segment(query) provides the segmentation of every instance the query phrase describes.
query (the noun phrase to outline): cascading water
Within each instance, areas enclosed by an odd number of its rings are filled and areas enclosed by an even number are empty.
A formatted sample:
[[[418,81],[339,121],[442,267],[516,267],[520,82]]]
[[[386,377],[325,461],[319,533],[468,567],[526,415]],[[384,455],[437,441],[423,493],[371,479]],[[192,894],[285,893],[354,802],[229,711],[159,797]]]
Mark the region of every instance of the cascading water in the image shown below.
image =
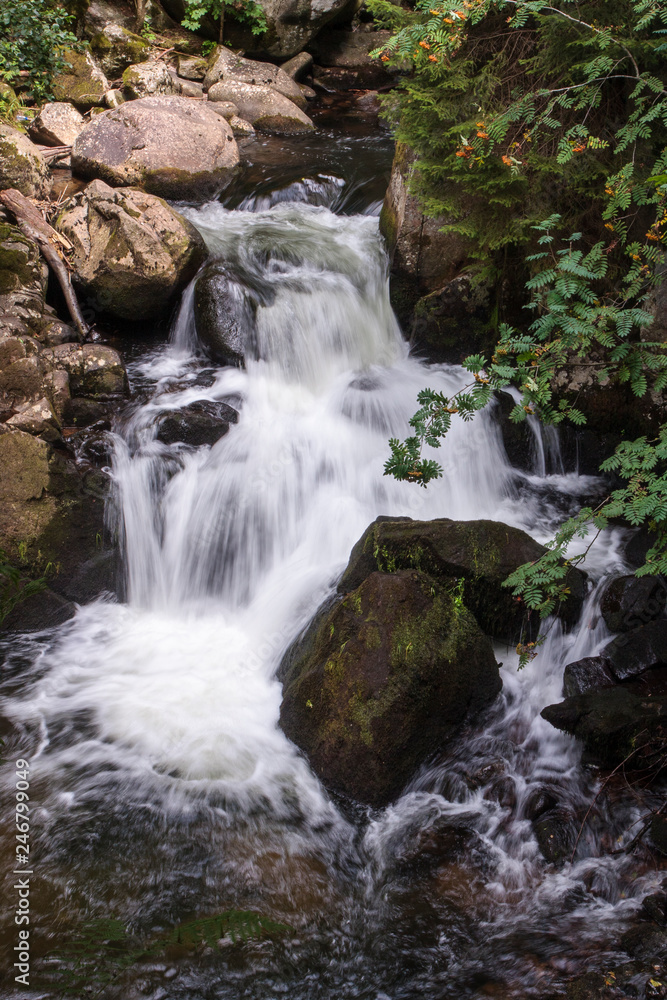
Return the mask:
[[[277,726],[281,688],[274,675],[284,651],[334,586],[355,541],[378,514],[499,519],[545,540],[559,519],[595,483],[561,471],[548,475],[544,447],[531,474],[509,466],[493,411],[454,427],[439,454],[445,475],[425,492],[382,476],[389,436],[403,436],[419,390],[427,385],[452,392],[465,382],[462,370],[411,360],[389,305],[386,262],[374,216],[338,216],[329,209],[340,185],[312,183],[290,188],[289,198],[260,198],[232,212],[215,203],[187,213],[216,254],[267,293],[257,316],[257,344],[245,370],[213,367],[199,351],[194,325],[192,288],[185,293],[170,344],[135,364],[130,375],[146,397],[115,428],[113,470],[127,579],[127,603],[97,600],[54,634],[23,640],[7,658],[4,711],[33,761],[36,851],[45,921],[72,934],[84,915],[112,913],[145,932],[194,916],[233,908],[252,909],[290,924],[296,933],[280,942],[248,944],[242,957],[211,950],[172,969],[140,967],[121,995],[165,997],[418,998],[499,995],[511,997],[541,996],[560,975],[586,966],[588,953],[606,944],[647,886],[633,881],[628,860],[595,857],[600,846],[588,828],[577,846],[577,860],[556,871],[544,863],[525,812],[537,788],[557,789],[574,813],[593,799],[595,779],[579,769],[577,746],[541,719],[540,709],[560,698],[563,664],[598,650],[606,637],[591,594],[578,629],[566,636],[555,625],[537,661],[518,674],[514,655],[502,649],[504,692],[481,724],[462,739],[452,762],[422,770],[396,804],[371,816],[340,812]],[[157,431],[164,416],[202,401],[227,403],[239,410],[238,422],[213,447],[161,443]],[[618,530],[586,565],[593,578],[623,568]],[[465,844],[442,863],[429,854],[429,840],[447,830],[466,831]],[[606,819],[619,836],[636,817],[631,801]],[[503,778],[513,786],[511,801],[490,793]]]

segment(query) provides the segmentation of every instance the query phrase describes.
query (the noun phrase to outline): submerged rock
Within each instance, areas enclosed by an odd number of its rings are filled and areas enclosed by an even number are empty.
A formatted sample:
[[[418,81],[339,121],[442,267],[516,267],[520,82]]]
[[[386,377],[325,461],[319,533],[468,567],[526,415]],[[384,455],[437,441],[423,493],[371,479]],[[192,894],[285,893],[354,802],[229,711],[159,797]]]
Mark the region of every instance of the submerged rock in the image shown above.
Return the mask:
[[[294,102],[268,86],[253,85],[226,79],[213,85],[209,91],[209,101],[214,102],[221,101],[234,103],[239,108],[239,115],[254,126],[258,131],[278,135],[294,135],[314,130],[313,122]]]
[[[516,643],[527,623],[525,609],[503,585],[509,574],[523,564],[537,560],[547,550],[524,532],[498,522],[483,520],[463,522],[441,519],[421,522],[407,518],[395,519],[380,517],[373,522],[353,548],[348,565],[339,583],[339,590],[344,593],[356,588],[372,571],[391,572],[412,568],[425,572],[449,586],[463,580],[463,599],[485,632],[497,639]],[[585,594],[585,575],[577,570],[570,570],[566,579],[572,595],[561,607],[561,616],[566,624],[573,625],[579,618]]]
[[[123,104],[120,108],[97,115],[76,138],[72,154],[72,170],[78,176],[90,179],[99,178],[114,186],[134,186],[166,198],[203,200],[216,196],[225,188],[237,171],[240,159],[237,145],[226,121],[205,104],[176,96],[152,96]]]
[[[192,278],[206,257],[206,249],[202,238],[192,224],[156,196],[132,189],[114,189],[102,181],[96,179],[66,204],[56,225],[74,246],[72,261],[75,284],[93,298],[103,311],[123,319],[138,320],[158,316],[168,309],[174,297]]]
[[[313,769],[327,786],[373,806],[382,806],[397,796],[416,768],[458,731],[464,721],[494,701],[502,686],[492,647],[470,612],[433,578],[412,568],[391,573],[371,572],[352,592],[321,608],[311,625],[285,656],[279,674],[284,684],[280,720],[284,732],[305,752]]]

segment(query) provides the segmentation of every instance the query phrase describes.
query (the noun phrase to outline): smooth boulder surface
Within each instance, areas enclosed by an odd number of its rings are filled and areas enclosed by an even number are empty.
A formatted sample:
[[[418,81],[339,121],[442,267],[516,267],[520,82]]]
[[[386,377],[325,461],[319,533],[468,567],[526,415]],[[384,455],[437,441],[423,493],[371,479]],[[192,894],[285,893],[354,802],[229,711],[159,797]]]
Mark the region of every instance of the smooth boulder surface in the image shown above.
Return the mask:
[[[471,613],[434,579],[414,569],[393,573],[372,573],[351,593],[323,606],[303,636],[289,649],[278,673],[284,684],[280,720],[283,731],[303,750],[315,772],[327,787],[374,806],[385,805],[398,795],[417,767],[457,732],[464,721],[494,701],[502,686],[491,643],[480,629]]]
[[[639,577],[630,575],[617,578],[610,583],[603,595],[601,605],[601,612],[607,626],[611,632],[627,632],[663,616],[667,599],[667,584],[663,578],[653,576]]]
[[[39,199],[46,197],[50,180],[49,169],[39,149],[22,133],[0,122],[0,189],[15,188],[27,197]]]
[[[114,186],[134,186],[166,198],[204,200],[214,197],[225,188],[237,171],[240,159],[238,148],[227,122],[204,104],[180,97],[154,96],[127,103],[116,109],[97,115],[76,139],[72,154],[72,168],[75,175],[88,179],[99,178]]]
[[[308,74],[312,68],[313,64],[313,58],[311,54],[305,52],[301,52],[286,62],[280,67],[282,71],[295,80],[300,80]]]
[[[33,141],[49,146],[71,146],[86,123],[83,117],[70,103],[53,102],[45,104],[30,126],[29,131],[30,136]]]
[[[79,110],[83,112],[104,104],[104,96],[110,88],[108,80],[89,52],[80,53],[70,49],[64,51],[64,57],[68,65],[64,72],[54,78],[52,88],[55,99],[59,102],[71,102]]]
[[[204,89],[208,90],[219,82],[236,82],[269,87],[286,97],[303,110],[306,106],[306,101],[302,94],[298,83],[279,67],[272,64],[245,59],[223,48],[219,50],[216,58],[204,79]]]
[[[154,95],[171,95],[179,92],[179,88],[164,62],[158,61],[151,61],[128,67],[123,74],[122,78],[124,95],[129,100],[135,100]]]
[[[528,622],[523,607],[502,584],[520,565],[537,560],[547,550],[522,530],[494,521],[455,521],[443,518],[427,521],[381,517],[374,521],[353,548],[348,565],[339,583],[339,591],[345,593],[355,589],[372,571],[393,572],[410,568],[426,572],[440,581],[450,584],[463,579],[464,600],[486,634],[511,643],[517,642]],[[566,579],[572,595],[561,607],[561,615],[566,624],[573,625],[580,615],[586,588],[584,574],[577,570],[570,570]]]
[[[133,189],[114,189],[102,181],[96,179],[66,204],[56,225],[74,246],[72,261],[76,286],[95,298],[102,310],[123,319],[138,320],[161,314],[168,308],[174,296],[191,280],[206,256],[206,249],[202,237],[192,225],[157,196]]]
[[[231,102],[238,106],[240,117],[249,122],[260,132],[281,135],[292,135],[313,131],[314,125],[310,118],[293,102],[268,86],[250,84],[229,80],[224,80],[212,86],[208,93],[209,102]]]
[[[259,295],[239,281],[223,261],[212,261],[203,268],[195,287],[194,306],[197,335],[204,349],[214,361],[220,364],[242,366],[247,356],[255,353],[255,317],[257,308],[262,300]]]

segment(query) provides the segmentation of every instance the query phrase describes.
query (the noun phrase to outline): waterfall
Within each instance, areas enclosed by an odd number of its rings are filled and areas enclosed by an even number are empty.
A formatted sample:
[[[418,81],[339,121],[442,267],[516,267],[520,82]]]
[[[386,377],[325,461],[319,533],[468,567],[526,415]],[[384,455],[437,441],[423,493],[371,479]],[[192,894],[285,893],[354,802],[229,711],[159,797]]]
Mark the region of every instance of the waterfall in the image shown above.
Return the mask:
[[[275,674],[283,654],[336,584],[354,543],[378,514],[501,520],[544,540],[592,482],[563,470],[555,440],[537,435],[534,473],[520,473],[509,465],[493,411],[479,413],[470,424],[456,423],[436,457],[444,474],[425,491],[382,475],[390,436],[404,437],[420,389],[426,386],[452,394],[466,382],[458,367],[426,364],[410,358],[389,303],[387,266],[376,216],[335,214],[327,207],[337,195],[335,180],[323,175],[297,200],[294,185],[284,197],[258,197],[231,211],[216,203],[186,211],[212,251],[268,292],[257,313],[257,344],[244,369],[214,366],[201,350],[195,333],[193,285],[185,292],[170,343],[132,365],[130,375],[148,397],[132,406],[115,427],[114,479],[127,582],[127,603],[97,600],[53,635],[23,640],[7,662],[22,675],[22,690],[5,697],[4,712],[31,745],[44,831],[40,856],[55,885],[66,885],[73,843],[92,906],[107,904],[147,926],[230,905],[270,909],[302,928],[291,959],[256,961],[237,981],[219,981],[208,958],[200,972],[186,972],[178,996],[241,997],[250,982],[255,997],[460,996],[488,963],[508,973],[512,934],[559,934],[573,949],[603,947],[605,929],[631,909],[624,861],[596,862],[609,887],[588,899],[582,887],[592,868],[590,858],[556,873],[545,868],[522,804],[533,787],[548,779],[579,805],[593,796],[594,779],[579,769],[577,744],[541,720],[540,708],[560,698],[564,663],[596,652],[606,640],[593,592],[578,630],[565,637],[556,624],[537,660],[520,673],[513,652],[502,649],[504,692],[485,720],[485,731],[467,735],[449,769],[424,768],[396,804],[371,817],[359,838],[355,820],[333,803],[277,725],[281,693]],[[476,836],[475,852],[435,888],[409,890],[394,869],[410,846],[444,818],[463,821]],[[238,411],[238,420],[212,447],[160,441],[161,419],[195,403],[226,403]],[[513,819],[498,802],[484,797],[488,782],[466,787],[464,764],[500,759],[518,800]],[[586,565],[594,580],[623,569],[620,530],[608,530],[605,544]],[[512,959],[519,997],[539,986],[538,961]],[[455,907],[463,870],[480,915],[474,928]],[[544,943],[533,945],[537,956],[558,954]],[[114,870],[127,876],[123,891],[114,887]],[[96,836],[108,846],[96,855]],[[616,826],[634,815],[626,808]]]

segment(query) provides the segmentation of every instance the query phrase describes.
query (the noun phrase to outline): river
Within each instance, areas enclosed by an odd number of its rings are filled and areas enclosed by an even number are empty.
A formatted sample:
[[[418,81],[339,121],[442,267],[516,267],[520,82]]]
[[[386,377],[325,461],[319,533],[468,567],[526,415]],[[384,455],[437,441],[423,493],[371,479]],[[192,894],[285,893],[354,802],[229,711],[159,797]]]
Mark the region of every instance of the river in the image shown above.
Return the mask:
[[[228,911],[252,911],[289,928],[257,939],[142,956],[109,982],[96,986],[94,961],[76,995],[181,999],[397,1000],[551,996],[565,977],[618,958],[619,933],[657,879],[634,859],[608,852],[640,812],[631,795],[599,799],[570,864],[549,866],[539,851],[528,813],[536,791],[547,792],[575,816],[585,813],[598,788],[596,774],[580,767],[578,746],[539,717],[541,708],[560,699],[563,666],[597,651],[608,638],[593,589],[578,627],[567,636],[555,625],[537,659],[519,673],[514,652],[499,647],[504,691],[494,706],[460,737],[453,758],[421,770],[395,804],[377,812],[331,798],[278,727],[281,687],[274,675],[286,649],[334,588],[355,542],[378,514],[501,520],[546,541],[561,516],[598,487],[594,480],[563,468],[557,441],[534,426],[533,470],[514,469],[506,457],[496,410],[480,413],[470,425],[456,424],[438,454],[445,475],[424,490],[383,477],[389,436],[403,437],[421,387],[454,390],[465,382],[463,370],[411,357],[389,303],[387,262],[377,219],[391,153],[389,139],[355,120],[345,126],[320,122],[333,151],[327,159],[323,139],[283,144],[276,167],[276,144],[255,140],[250,180],[218,202],[184,209],[215,255],[225,259],[241,279],[264,288],[254,349],[244,369],[213,366],[200,350],[194,325],[192,288],[185,292],[168,343],[142,350],[129,367],[133,396],[113,432],[114,501],[108,512],[121,540],[126,599],[99,598],[58,629],[22,638],[5,651],[3,714],[13,723],[12,751],[31,758],[34,956],[43,977],[33,996],[56,996],[70,962],[57,952],[86,937],[91,920],[113,917],[144,941],[184,922]],[[162,418],[197,401],[224,402],[238,410],[238,422],[211,448],[162,443],[156,435]],[[585,566],[593,581],[623,570],[623,533],[615,528],[592,553]],[[3,904],[4,945],[13,934],[8,901]],[[0,847],[5,861],[14,849],[7,826]],[[26,996],[9,985],[4,997]]]

